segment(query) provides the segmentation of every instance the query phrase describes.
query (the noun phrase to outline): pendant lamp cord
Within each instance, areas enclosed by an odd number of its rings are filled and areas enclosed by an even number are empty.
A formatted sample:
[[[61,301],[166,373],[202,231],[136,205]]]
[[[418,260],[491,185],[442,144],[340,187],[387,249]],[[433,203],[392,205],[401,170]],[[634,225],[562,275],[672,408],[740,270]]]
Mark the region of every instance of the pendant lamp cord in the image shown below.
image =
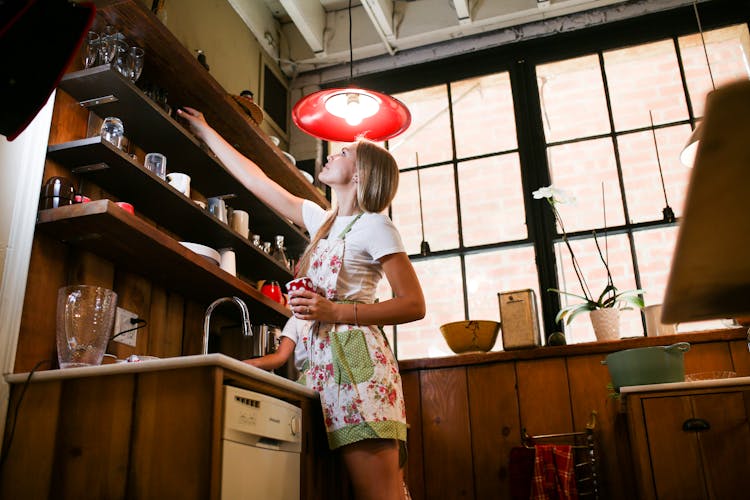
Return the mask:
[[[708,55],[702,27],[697,7],[697,2],[694,1],[693,4],[695,14],[702,43],[702,45],[711,81],[712,87],[714,90],[716,89]]]
[[[425,241],[424,227],[423,216],[422,200],[421,191],[421,182],[419,164],[418,153],[416,153],[417,178],[418,184],[418,193],[419,205],[420,221],[422,237],[422,241]]]
[[[349,45],[350,67],[350,72],[349,83],[351,83],[353,76],[353,52],[352,29],[352,0],[349,0],[348,7],[349,32]]]

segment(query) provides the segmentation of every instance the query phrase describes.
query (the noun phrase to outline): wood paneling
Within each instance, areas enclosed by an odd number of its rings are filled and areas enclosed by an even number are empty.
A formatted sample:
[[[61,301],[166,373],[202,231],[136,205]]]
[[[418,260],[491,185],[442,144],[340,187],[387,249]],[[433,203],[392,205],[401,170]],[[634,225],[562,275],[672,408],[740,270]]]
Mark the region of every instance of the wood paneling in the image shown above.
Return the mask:
[[[734,341],[729,343],[733,369],[737,374],[739,376],[750,376],[750,340],[743,340],[739,341]]]
[[[151,302],[151,282],[142,276],[124,271],[117,271],[114,290],[118,295],[118,306],[136,314],[140,318],[145,319],[149,317]],[[140,329],[135,331],[136,335],[136,346],[132,347],[118,342],[110,341],[107,351],[122,359],[126,358],[132,354],[148,354],[148,330]],[[117,329],[118,325],[113,328],[113,336],[121,332]],[[125,329],[133,328],[138,325],[128,325]]]
[[[518,394],[521,424],[531,435],[540,434],[573,432],[572,410],[565,362],[563,358],[531,361],[520,361],[516,363],[516,367],[518,382]]]
[[[402,375],[402,383],[406,407],[408,431],[407,441],[408,453],[408,460],[405,471],[405,480],[408,486],[413,500],[425,500],[424,483],[423,445],[422,416],[419,373],[415,372],[408,372]]]
[[[684,354],[685,371],[686,375],[693,373],[716,371],[731,371],[733,367],[730,346],[726,343],[713,343],[709,344],[691,344],[691,349]]]
[[[64,382],[60,400],[61,408],[54,445],[56,450],[51,493],[58,498],[121,498],[125,497],[129,457],[133,387],[132,377],[126,376],[111,377],[106,386],[94,378],[81,379],[73,383],[69,381]]]
[[[129,474],[129,493],[135,498],[163,498],[200,499],[209,498],[209,489],[211,469],[214,408],[214,379],[202,369],[179,371],[170,376],[164,372],[144,373],[138,377],[136,389],[137,396],[134,417],[138,423],[132,437],[132,462]]]
[[[521,441],[518,401],[516,397],[516,377],[513,363],[484,365],[468,368],[469,402],[475,485],[475,498],[481,499],[490,498],[509,498],[510,491],[508,462],[511,448],[520,445]]]
[[[20,498],[39,499],[52,497],[50,489],[55,460],[55,447],[58,419],[63,408],[61,401],[62,382],[51,382],[35,384],[34,390],[27,391],[20,406],[19,401],[20,391],[13,391],[9,406],[8,418],[3,445],[5,466],[0,471],[0,498],[7,499]],[[7,449],[10,430],[15,427],[12,444]],[[39,415],[44,415],[46,419],[39,419]]]
[[[425,497],[429,499],[449,499],[474,498],[473,466],[472,462],[466,368],[451,368],[447,369],[423,371],[420,375],[423,440],[425,478],[429,478],[425,485]]]
[[[620,410],[618,400],[613,390],[609,389],[610,378],[608,368],[600,363],[606,356],[600,355],[568,357],[567,363],[570,392],[570,398],[573,404],[574,431],[584,431],[593,411],[597,412],[594,436],[599,456],[600,493],[603,498],[628,500],[634,497],[633,483],[628,479],[632,476],[631,453],[627,433],[627,422]]]
[[[184,314],[184,299],[180,294],[170,293],[162,287],[153,286],[151,296],[151,307],[149,313],[147,332],[148,346],[146,352],[158,357],[171,357],[180,355],[182,351],[182,337]]]

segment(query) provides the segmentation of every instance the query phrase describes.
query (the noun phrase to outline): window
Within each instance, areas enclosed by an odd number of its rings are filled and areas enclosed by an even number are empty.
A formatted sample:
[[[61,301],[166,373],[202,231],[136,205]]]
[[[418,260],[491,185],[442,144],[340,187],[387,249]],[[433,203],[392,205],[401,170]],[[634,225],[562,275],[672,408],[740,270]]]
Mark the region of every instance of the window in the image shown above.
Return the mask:
[[[663,210],[668,205],[679,220],[691,170],[679,163],[679,154],[696,121],[701,119],[706,92],[733,79],[750,77],[750,38],[746,22],[704,31],[710,73],[700,37],[691,26],[669,28],[668,23],[655,23],[650,41],[636,28],[638,20],[607,28],[607,38],[597,34],[569,36],[571,47],[554,40],[503,48],[455,67],[454,80],[440,81],[444,73],[415,68],[405,83],[391,93],[409,106],[414,120],[408,132],[387,143],[402,169],[400,189],[390,211],[423,286],[428,307],[425,319],[390,329],[399,359],[452,355],[439,332],[440,324],[463,319],[499,319],[498,292],[531,288],[536,292],[545,335],[562,328],[553,318],[566,299],[546,290],[552,287],[579,294],[582,290],[570,264],[570,256],[545,202],[532,199],[531,191],[551,183],[575,196],[576,203],[558,207],[590,290],[598,296],[607,278],[591,232],[595,232],[618,289],[644,288],[646,304],[662,303],[677,233],[677,222],[666,221]],[[564,328],[569,343],[594,341],[593,329],[583,315]],[[623,311],[621,328],[624,336],[643,336],[645,323],[640,310]],[[428,241],[433,254],[420,256],[421,240]],[[706,322],[703,327],[717,327],[721,322]],[[499,338],[494,350],[503,349]],[[383,286],[381,298],[390,295]]]

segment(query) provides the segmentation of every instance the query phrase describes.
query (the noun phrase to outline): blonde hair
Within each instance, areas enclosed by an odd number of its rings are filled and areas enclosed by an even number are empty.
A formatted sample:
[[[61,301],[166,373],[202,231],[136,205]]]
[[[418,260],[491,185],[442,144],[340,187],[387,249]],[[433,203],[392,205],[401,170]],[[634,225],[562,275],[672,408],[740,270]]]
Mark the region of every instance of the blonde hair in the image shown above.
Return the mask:
[[[391,154],[387,150],[368,140],[360,138],[355,142],[355,168],[358,176],[357,193],[357,207],[365,212],[376,213],[382,212],[390,205],[397,191],[399,180],[399,171],[397,163]],[[321,226],[300,259],[296,275],[301,276],[306,274],[309,266],[312,253],[320,240],[328,236],[338,214],[338,206],[335,206]]]

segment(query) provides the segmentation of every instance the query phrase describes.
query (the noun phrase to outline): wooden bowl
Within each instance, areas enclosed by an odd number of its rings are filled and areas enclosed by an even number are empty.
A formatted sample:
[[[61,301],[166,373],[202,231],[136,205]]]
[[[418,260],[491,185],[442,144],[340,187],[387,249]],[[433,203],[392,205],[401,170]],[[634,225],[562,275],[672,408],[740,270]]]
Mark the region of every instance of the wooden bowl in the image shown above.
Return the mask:
[[[442,334],[452,351],[457,354],[469,352],[489,352],[495,344],[501,325],[498,321],[484,320],[466,320],[442,324],[440,328]]]

